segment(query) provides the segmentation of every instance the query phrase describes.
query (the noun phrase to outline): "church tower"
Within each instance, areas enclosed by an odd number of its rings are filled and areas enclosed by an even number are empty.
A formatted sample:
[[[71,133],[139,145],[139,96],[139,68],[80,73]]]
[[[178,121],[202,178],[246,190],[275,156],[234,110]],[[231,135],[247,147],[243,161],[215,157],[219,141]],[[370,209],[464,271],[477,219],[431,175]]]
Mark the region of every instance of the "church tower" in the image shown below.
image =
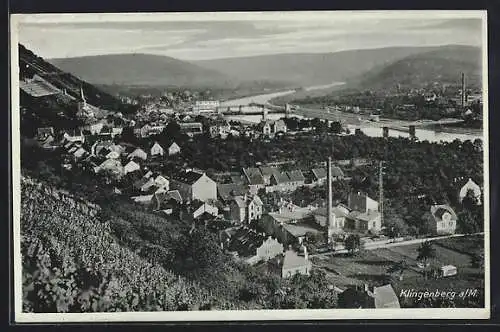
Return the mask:
[[[81,102],[83,103],[83,107],[86,107],[87,106],[86,101],[83,90],[83,87],[81,87],[80,90],[80,94]]]

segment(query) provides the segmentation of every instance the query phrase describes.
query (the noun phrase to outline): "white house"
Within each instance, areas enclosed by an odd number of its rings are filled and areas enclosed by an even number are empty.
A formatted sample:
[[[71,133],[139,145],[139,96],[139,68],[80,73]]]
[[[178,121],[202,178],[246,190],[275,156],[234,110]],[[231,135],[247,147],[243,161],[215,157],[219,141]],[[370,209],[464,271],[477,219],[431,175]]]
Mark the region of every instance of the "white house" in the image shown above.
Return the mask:
[[[151,147],[150,152],[151,157],[152,156],[163,156],[164,152],[164,150],[159,143],[155,142],[154,143]]]
[[[480,186],[476,184],[473,180],[469,178],[467,182],[464,186],[461,187],[459,194],[459,198],[460,204],[466,196],[470,189],[473,193],[474,196],[477,200],[479,206],[481,203],[481,190]]]
[[[192,171],[175,174],[170,177],[170,187],[179,191],[183,199],[188,200],[199,200],[204,202],[210,200],[217,200],[217,186],[215,182],[204,173]]]
[[[198,218],[204,214],[208,214],[213,216],[217,216],[218,214],[218,209],[215,205],[208,202],[198,202],[198,204],[194,205],[193,208],[194,208],[192,214],[193,218]]]
[[[137,158],[144,160],[148,159],[147,158],[147,153],[143,150],[139,148],[137,148],[127,156],[128,159]]]
[[[140,165],[135,162],[131,160],[124,166],[124,174],[130,173],[135,171],[140,170]]]
[[[262,217],[263,207],[263,203],[260,198],[256,195],[243,195],[241,196],[235,196],[230,204],[230,216],[231,220],[242,223],[243,222],[250,223],[251,221],[260,219]]]
[[[456,229],[457,216],[451,207],[447,205],[432,205],[431,208],[431,213],[434,218],[435,222],[434,227],[434,233],[441,235],[442,234],[454,234]]]
[[[168,154],[169,156],[174,155],[180,153],[181,149],[179,145],[175,142],[173,142],[168,148]]]

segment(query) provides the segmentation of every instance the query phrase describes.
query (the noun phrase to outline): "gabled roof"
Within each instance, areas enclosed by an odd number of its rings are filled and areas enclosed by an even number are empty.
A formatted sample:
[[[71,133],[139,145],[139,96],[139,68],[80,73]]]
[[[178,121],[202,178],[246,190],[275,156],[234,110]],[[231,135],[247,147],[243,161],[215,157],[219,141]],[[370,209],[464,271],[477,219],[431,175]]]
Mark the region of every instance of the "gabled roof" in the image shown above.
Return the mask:
[[[191,207],[193,208],[193,212],[197,210],[201,207],[205,205],[207,203],[198,200],[191,202]]]
[[[193,171],[188,171],[190,172],[183,172],[172,174],[171,177],[172,179],[186,184],[191,185],[198,181],[204,174]]]
[[[300,170],[294,170],[287,172],[290,182],[291,181],[304,181],[305,179],[304,175],[303,174]]]
[[[177,203],[182,204],[183,200],[178,190],[171,190],[166,192],[155,194],[155,195],[159,203],[162,204],[168,203],[171,200],[175,200]]]
[[[286,183],[291,181],[289,177],[286,172],[275,172],[272,176],[278,184],[282,183]]]
[[[244,167],[243,171],[250,185],[264,185],[265,183],[264,179],[258,168],[251,168],[245,169]]]
[[[274,125],[277,126],[286,126],[285,122],[283,120],[279,119],[279,120],[274,121]]]
[[[331,170],[332,174],[332,177],[344,177],[344,174],[340,167],[336,166],[332,166]]]
[[[147,153],[142,149],[138,147],[134,149],[133,150],[129,155],[139,153],[147,155]]]
[[[464,196],[467,194],[468,190],[473,190],[475,195],[479,197],[481,193],[481,189],[479,185],[474,182],[470,177],[467,182],[461,187],[460,192],[460,196]]]
[[[301,208],[299,207],[292,211],[288,209],[283,209],[280,214],[280,212],[272,212],[268,213],[268,215],[278,222],[284,222],[284,223],[295,220],[301,220],[306,218],[312,215],[313,210],[312,210],[308,208]]]
[[[349,215],[349,213],[345,213],[345,211],[339,206],[345,206],[340,204],[338,205],[333,207],[332,209],[332,213],[337,217],[348,217]],[[317,209],[313,212],[314,215],[327,216],[327,209],[326,207],[322,207]]]
[[[450,206],[446,205],[434,205],[432,206],[431,207],[431,213],[434,217],[435,219],[440,220],[442,219],[443,215],[447,212],[451,215],[451,219],[453,220],[457,220],[457,217],[454,211]]]
[[[127,167],[128,167],[136,165],[138,167],[140,167],[140,165],[132,160],[131,160],[124,166]]]
[[[163,148],[159,143],[155,141],[156,142],[150,143],[150,149],[151,149],[156,146],[159,146],[162,150]]]
[[[312,173],[315,178],[318,179],[326,178],[327,176],[327,172],[325,168],[315,168],[311,170]]]
[[[172,142],[168,144],[168,148],[175,147],[181,148],[180,147],[174,140],[173,142]]]
[[[233,199],[236,204],[241,208],[245,208],[253,201],[258,205],[263,205],[263,203],[260,198],[256,195],[251,195],[243,196],[239,195],[241,196],[235,196]]]

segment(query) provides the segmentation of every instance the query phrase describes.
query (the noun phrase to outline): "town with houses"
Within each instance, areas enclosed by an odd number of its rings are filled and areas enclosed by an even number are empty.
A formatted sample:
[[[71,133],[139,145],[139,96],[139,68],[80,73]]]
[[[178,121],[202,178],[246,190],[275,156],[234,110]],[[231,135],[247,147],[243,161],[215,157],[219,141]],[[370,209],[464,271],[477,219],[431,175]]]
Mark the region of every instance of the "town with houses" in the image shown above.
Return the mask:
[[[218,101],[198,101],[187,111],[178,112],[173,109],[146,107],[134,119],[128,119],[119,113],[113,115],[123,124],[117,126],[96,116],[97,107],[87,104],[83,89],[80,89],[79,116],[85,118],[86,123],[76,131],[56,133],[52,127],[42,127],[37,129],[36,143],[44,149],[61,151],[65,163],[61,166],[70,171],[76,167],[98,174],[106,173],[116,180],[115,194],[128,196],[131,201],[146,206],[159,214],[178,215],[181,207],[187,207],[189,212],[181,215],[188,220],[225,220],[231,226],[220,231],[220,245],[237,259],[249,264],[268,264],[270,269],[283,278],[288,278],[296,274],[309,275],[313,267],[304,241],[310,234],[327,236],[328,242],[322,250],[339,252],[346,251],[345,239],[348,234],[359,234],[361,241],[374,245],[387,242],[382,234],[383,226],[378,199],[361,192],[349,192],[347,202],[332,202],[332,182],[348,179],[341,168],[331,158],[316,168],[283,170],[275,165],[242,168],[240,172],[231,175],[229,181],[219,182],[212,178],[203,170],[188,167],[167,173],[156,170],[162,161],[174,158],[182,152],[182,145],[174,140],[163,146],[158,141],[149,141],[149,137],[161,134],[171,121],[178,123],[180,131],[192,139],[196,135],[206,135],[211,139],[226,139],[229,135],[250,137],[264,140],[280,135],[287,135],[287,126],[283,120],[268,120],[264,110],[262,121],[256,125],[231,124],[218,113]],[[321,186],[326,184],[328,188],[327,198],[318,204],[298,207],[294,202],[282,199],[277,210],[268,210],[258,193],[281,193],[292,192],[301,187]],[[434,220],[433,235],[455,235],[457,216],[452,207],[445,204],[428,206]],[[382,285],[372,292],[377,307],[400,307],[397,297],[390,285]],[[470,189],[479,201],[483,191],[472,179],[468,179],[460,189],[459,198],[463,199]],[[134,145],[120,141],[121,134],[127,126],[140,144]],[[118,180],[125,177],[137,179],[125,186],[121,187]],[[194,120],[201,115],[208,126]]]
[[[398,85],[384,96],[372,89],[339,97],[309,97],[279,104],[269,97],[266,102],[242,102],[247,98],[221,99],[204,90],[167,88],[160,95],[118,93],[111,95],[56,68],[20,45],[20,67],[22,174],[23,231],[31,235],[24,236],[23,254],[33,258],[25,263],[27,289],[43,289],[45,278],[29,271],[38,269],[46,246],[61,240],[60,256],[77,257],[70,264],[87,264],[89,272],[103,260],[95,250],[83,255],[64,241],[75,240],[76,233],[63,240],[60,229],[91,234],[84,246],[89,247],[101,231],[112,233],[96,246],[113,258],[109,248],[126,248],[118,254],[130,276],[123,276],[112,263],[106,273],[117,276],[128,295],[124,305],[100,300],[100,287],[108,282],[103,271],[93,272],[104,281],[91,286],[93,296],[81,287],[83,299],[36,303],[26,296],[24,311],[86,311],[252,309],[458,307],[483,306],[484,286],[483,205],[486,201],[481,169],[482,140],[470,133],[482,124],[482,89],[466,86],[467,77],[461,67],[455,69],[456,85],[440,86],[436,81],[420,88],[404,89]],[[424,290],[456,287],[480,289],[478,296],[458,301],[447,299],[419,301],[404,294],[421,284]],[[68,268],[63,278],[94,280],[76,268]],[[51,208],[51,202],[73,207],[83,197],[89,200],[82,209]],[[81,193],[42,188],[40,177],[46,186],[84,188]],[[55,232],[44,236],[37,220],[43,220]],[[33,110],[62,109],[60,113],[40,116]],[[161,297],[172,295],[170,286],[180,288],[170,303]],[[100,203],[91,202],[88,196],[94,189]],[[60,258],[48,253],[54,267]],[[308,90],[298,88],[293,92],[299,96]],[[227,151],[238,151],[239,160]],[[438,139],[446,134],[455,139]],[[50,222],[51,212],[58,217]]]

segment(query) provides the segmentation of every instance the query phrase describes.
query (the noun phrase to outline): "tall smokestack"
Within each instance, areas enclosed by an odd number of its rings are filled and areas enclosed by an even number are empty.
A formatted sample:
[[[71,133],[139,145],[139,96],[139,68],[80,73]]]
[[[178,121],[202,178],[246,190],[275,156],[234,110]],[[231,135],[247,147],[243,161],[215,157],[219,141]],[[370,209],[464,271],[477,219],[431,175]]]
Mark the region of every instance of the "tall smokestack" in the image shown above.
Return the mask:
[[[466,90],[465,83],[465,75],[462,71],[461,76],[461,103],[462,109],[465,105],[466,97],[466,93],[465,88]]]
[[[327,167],[327,182],[328,188],[327,209],[327,213],[328,235],[328,242],[332,241],[333,230],[335,226],[334,225],[333,215],[332,210],[332,196],[333,198],[332,191],[332,164],[331,157],[328,158]]]

